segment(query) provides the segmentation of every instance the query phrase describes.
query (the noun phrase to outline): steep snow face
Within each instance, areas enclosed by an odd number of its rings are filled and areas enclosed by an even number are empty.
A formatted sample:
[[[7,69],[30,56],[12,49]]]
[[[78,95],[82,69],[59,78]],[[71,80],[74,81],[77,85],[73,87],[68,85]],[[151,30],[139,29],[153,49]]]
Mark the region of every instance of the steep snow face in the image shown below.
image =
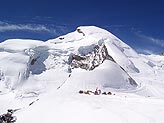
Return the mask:
[[[0,69],[1,73],[0,86],[1,84],[0,89],[2,90],[11,89],[11,90],[16,88],[17,85],[18,87],[21,83],[22,82],[28,78],[29,74],[29,67],[28,63],[30,59],[30,57],[27,53],[27,49],[33,48],[34,47],[38,44],[42,42],[40,41],[25,40],[17,39],[11,39],[13,40],[8,40],[0,44]]]
[[[87,27],[78,27],[76,31],[60,37],[55,39],[49,40],[46,42],[31,40],[26,40],[16,39],[8,40],[0,44],[0,55],[1,53],[0,62],[0,79],[2,88],[12,89],[19,88],[20,91],[27,93],[35,91],[43,90],[48,87],[60,88],[69,85],[65,88],[70,88],[71,84],[74,86],[74,89],[86,88],[90,89],[94,89],[98,87],[106,89],[106,88],[127,89],[133,89],[137,87],[137,83],[133,79],[128,73],[131,72],[135,73],[140,72],[129,58],[134,57],[138,57],[138,54],[131,48],[109,32],[100,28],[92,26]],[[77,60],[79,57],[81,60]]]

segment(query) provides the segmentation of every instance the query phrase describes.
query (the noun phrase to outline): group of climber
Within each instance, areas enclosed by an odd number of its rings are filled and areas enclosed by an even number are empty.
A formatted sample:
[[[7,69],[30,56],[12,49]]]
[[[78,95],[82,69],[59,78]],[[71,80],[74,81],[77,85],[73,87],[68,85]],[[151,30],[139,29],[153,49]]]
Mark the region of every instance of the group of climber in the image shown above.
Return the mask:
[[[90,94],[98,95],[102,95],[100,94],[105,95],[111,95],[113,94],[109,91],[110,92],[103,92],[99,89],[97,87],[95,91],[88,90],[86,91],[81,90],[80,89],[79,94],[85,94],[92,95]],[[115,94],[114,93],[114,95],[115,95]]]

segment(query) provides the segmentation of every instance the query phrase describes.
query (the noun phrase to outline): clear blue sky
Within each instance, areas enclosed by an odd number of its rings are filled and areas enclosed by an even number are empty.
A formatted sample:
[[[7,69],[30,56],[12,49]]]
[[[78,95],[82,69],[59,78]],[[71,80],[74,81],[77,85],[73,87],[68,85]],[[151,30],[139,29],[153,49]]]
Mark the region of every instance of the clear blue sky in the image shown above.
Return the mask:
[[[150,52],[157,53],[164,52],[164,2],[161,0],[1,0],[0,7],[0,42],[10,38],[27,38],[34,39],[45,40],[56,37],[60,35],[65,34],[76,29],[79,25],[93,25],[104,28],[111,32],[117,36],[126,43],[133,47],[133,48],[139,52],[149,53]]]

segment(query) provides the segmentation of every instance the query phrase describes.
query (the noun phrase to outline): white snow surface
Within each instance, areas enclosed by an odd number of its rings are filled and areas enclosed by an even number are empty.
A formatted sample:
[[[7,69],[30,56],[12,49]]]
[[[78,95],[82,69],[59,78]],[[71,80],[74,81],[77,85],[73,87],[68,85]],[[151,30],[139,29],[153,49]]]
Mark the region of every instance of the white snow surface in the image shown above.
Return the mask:
[[[81,30],[84,34],[75,31],[66,35],[46,41],[46,42],[34,40],[12,39],[0,43],[0,114],[6,113],[7,109],[21,109],[16,112],[13,115],[17,117],[16,123],[51,123],[55,122],[60,123],[84,123],[82,122],[91,123],[101,123],[99,122],[107,123],[111,122],[118,123],[160,123],[164,122],[164,76],[164,56],[156,55],[145,55],[136,53],[133,49],[111,33],[103,29],[93,26],[83,26],[76,28]],[[74,54],[84,56],[93,51],[95,45],[105,45],[109,54],[115,61],[106,60],[93,70],[89,71],[84,69],[78,68],[71,69],[69,58]],[[79,94],[79,90],[88,91],[86,90],[95,91],[96,87],[102,91],[111,92],[113,95],[93,95]],[[129,77],[133,78],[137,82],[137,86],[133,86],[129,81]]]

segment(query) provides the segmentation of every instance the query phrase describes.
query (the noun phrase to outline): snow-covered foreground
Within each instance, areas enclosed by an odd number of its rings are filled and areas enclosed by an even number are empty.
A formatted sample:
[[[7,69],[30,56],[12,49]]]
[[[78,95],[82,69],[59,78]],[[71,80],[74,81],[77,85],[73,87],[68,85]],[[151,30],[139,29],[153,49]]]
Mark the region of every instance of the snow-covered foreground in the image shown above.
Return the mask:
[[[164,100],[160,98],[149,97],[137,96],[135,94],[119,93],[114,93],[117,95],[84,95],[74,94],[76,95],[63,94],[62,92],[58,92],[54,91],[53,93],[49,93],[43,96],[37,97],[40,99],[31,105],[32,106],[27,105],[33,102],[25,99],[23,100],[14,100],[6,95],[8,99],[4,99],[5,103],[1,102],[3,105],[3,112],[7,108],[17,108],[24,107],[19,111],[18,111],[13,115],[17,116],[17,123],[35,123],[56,122],[60,123],[69,122],[96,122],[94,123],[104,122],[108,123],[109,122],[127,123],[132,122],[136,123],[140,122],[147,123],[162,123],[164,119],[163,120],[164,106]],[[35,100],[37,99],[32,99]]]
[[[0,114],[6,113],[7,109],[20,109],[13,114],[13,115],[17,117],[17,123],[37,123],[54,122],[61,123],[70,122],[68,123],[83,122],[93,122],[97,123],[102,122],[126,123],[130,122],[137,123],[160,123],[164,122],[163,116],[164,112],[164,56],[154,55],[139,55],[134,50],[112,34],[104,30],[97,27],[89,26],[91,27],[79,27],[76,31],[60,37],[56,39],[49,40],[46,42],[31,40],[26,40],[16,39],[8,40],[0,44]],[[91,93],[90,94],[79,94],[80,90],[86,91],[88,90],[93,91],[97,88],[104,92],[111,92],[113,95],[95,95]]]

